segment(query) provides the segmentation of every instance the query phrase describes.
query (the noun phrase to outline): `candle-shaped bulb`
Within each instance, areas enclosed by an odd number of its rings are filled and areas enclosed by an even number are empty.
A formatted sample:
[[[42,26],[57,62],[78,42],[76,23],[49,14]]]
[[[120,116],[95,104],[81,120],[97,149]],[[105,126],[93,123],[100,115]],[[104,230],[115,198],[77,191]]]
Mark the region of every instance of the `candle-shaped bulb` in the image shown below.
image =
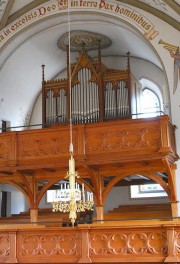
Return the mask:
[[[73,156],[73,154],[71,154],[71,156],[69,160],[69,174],[75,174],[75,162]]]

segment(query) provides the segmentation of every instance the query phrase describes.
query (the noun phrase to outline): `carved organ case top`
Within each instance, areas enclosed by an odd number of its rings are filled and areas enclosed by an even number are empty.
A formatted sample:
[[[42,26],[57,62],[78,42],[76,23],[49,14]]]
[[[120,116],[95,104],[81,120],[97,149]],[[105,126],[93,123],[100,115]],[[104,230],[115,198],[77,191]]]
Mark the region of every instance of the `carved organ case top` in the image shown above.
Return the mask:
[[[101,61],[101,53],[99,48],[98,59],[93,59],[89,57],[86,51],[83,48],[79,57],[75,64],[67,65],[67,78],[59,80],[51,80],[45,81],[44,76],[44,65],[42,66],[43,70],[42,77],[42,108],[43,124],[65,123],[68,122],[70,115],[70,108],[71,112],[72,121],[74,124],[85,123],[89,123],[108,120],[118,119],[122,119],[131,117],[132,111],[131,106],[133,105],[131,96],[132,92],[131,82],[130,61],[128,52],[128,61],[126,70],[108,69]],[[70,90],[69,83],[70,73],[71,75],[71,93]],[[71,100],[69,99],[71,94]],[[136,102],[136,98],[133,99]],[[71,101],[71,107],[69,106]],[[69,54],[67,54],[68,58]]]

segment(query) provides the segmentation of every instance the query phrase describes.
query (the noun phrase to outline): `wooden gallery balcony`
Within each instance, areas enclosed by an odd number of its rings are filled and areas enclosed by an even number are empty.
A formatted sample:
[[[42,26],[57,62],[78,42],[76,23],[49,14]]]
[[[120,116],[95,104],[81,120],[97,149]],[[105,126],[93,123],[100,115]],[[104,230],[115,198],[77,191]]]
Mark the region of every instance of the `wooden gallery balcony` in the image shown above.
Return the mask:
[[[175,127],[170,123],[168,115],[144,119],[132,119],[73,125],[73,133],[74,155],[76,163],[76,169],[80,176],[77,180],[80,184],[84,183],[89,191],[93,191],[96,208],[96,221],[91,224],[80,224],[73,228],[71,227],[50,226],[38,222],[38,206],[43,196],[49,188],[64,178],[68,169],[69,149],[69,125],[61,125],[48,128],[0,133],[0,183],[13,185],[25,195],[30,207],[30,219],[29,224],[19,221],[21,225],[8,222],[0,225],[0,263],[82,263],[99,262],[103,263],[114,262],[167,262],[180,263],[180,246],[179,242],[180,232],[180,227],[177,215],[177,205],[175,179],[175,162],[178,158],[175,145]],[[103,208],[108,194],[115,185],[133,174],[141,175],[161,185],[168,194],[171,207],[171,218],[167,220],[163,219],[156,220],[103,221]]]

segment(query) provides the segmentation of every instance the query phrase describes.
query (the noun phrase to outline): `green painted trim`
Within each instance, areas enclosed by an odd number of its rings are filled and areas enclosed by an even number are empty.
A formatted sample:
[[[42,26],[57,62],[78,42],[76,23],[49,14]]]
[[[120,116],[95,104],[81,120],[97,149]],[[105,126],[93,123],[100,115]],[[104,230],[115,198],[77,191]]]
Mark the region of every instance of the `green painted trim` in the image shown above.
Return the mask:
[[[179,15],[180,15],[180,5],[173,0],[164,0],[165,3]]]
[[[10,0],[12,1],[8,1],[8,3],[4,13],[1,21],[0,22],[1,22],[0,25],[0,30],[2,30],[6,25],[7,19],[8,21],[9,14],[14,4],[15,0]]]
[[[22,8],[18,11],[10,16],[7,21],[6,26],[21,16],[27,12],[29,12],[31,10],[44,3],[49,1],[51,0],[34,0],[34,1]]]
[[[116,0],[121,3],[122,2],[126,4],[128,4],[143,10],[151,14],[156,16],[167,23],[173,27],[178,30],[180,30],[180,23],[174,19],[163,12],[148,5],[139,1],[131,0]],[[173,6],[173,10],[176,8],[176,13],[177,11],[177,6],[179,9],[179,5],[173,1],[174,0],[164,0],[172,9],[172,6]],[[171,3],[169,2],[174,2],[173,5],[171,4],[171,6],[168,4]]]

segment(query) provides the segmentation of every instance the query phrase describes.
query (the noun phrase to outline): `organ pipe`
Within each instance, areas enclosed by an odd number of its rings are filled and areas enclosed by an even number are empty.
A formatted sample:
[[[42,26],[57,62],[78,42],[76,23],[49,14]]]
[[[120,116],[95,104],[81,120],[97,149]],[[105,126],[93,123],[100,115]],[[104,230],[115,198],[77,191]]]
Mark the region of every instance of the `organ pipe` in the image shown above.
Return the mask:
[[[42,104],[46,123],[50,124],[55,123],[64,123],[68,121],[70,114],[70,107],[71,111],[72,122],[76,124],[97,122],[103,120],[103,118],[110,120],[111,119],[116,119],[127,118],[131,113],[130,96],[131,98],[130,79],[130,72],[129,53],[128,56],[128,69],[125,71],[106,69],[101,61],[101,52],[99,52],[98,61],[91,62],[84,50],[82,53],[82,58],[70,69],[69,60],[67,60],[67,79],[46,82],[44,78],[44,66],[42,66],[42,77],[43,99],[45,103]],[[71,94],[69,90],[70,88],[69,78],[71,73]],[[69,53],[67,48],[67,57],[69,57]],[[122,73],[124,77],[121,76]],[[71,108],[70,104],[71,101]]]

